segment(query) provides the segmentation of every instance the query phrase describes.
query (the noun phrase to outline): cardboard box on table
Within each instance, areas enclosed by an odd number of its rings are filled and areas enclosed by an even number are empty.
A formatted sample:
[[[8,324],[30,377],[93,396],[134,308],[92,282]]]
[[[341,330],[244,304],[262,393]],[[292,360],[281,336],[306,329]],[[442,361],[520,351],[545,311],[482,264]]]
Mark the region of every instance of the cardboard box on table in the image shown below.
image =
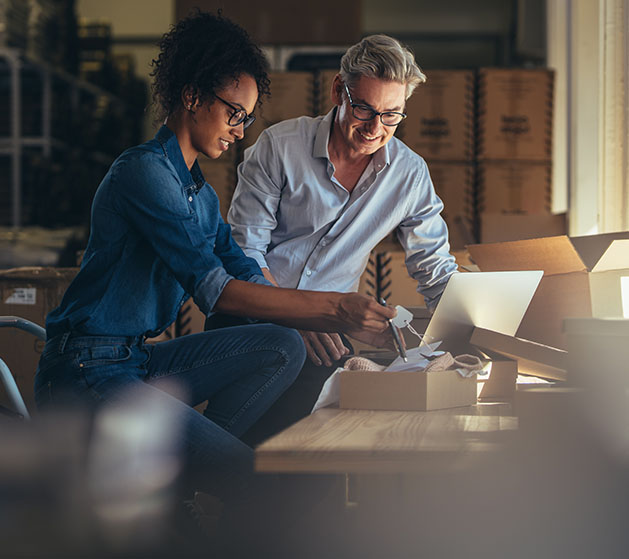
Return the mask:
[[[488,374],[477,376],[478,394],[478,400],[482,402],[501,401],[510,400],[513,398],[516,388],[518,369],[518,365],[516,361],[499,355],[492,355]]]
[[[563,319],[569,317],[622,317],[622,304],[620,278],[629,275],[629,231],[582,237],[571,237],[563,236],[499,243],[472,245],[468,246],[469,253],[481,271],[544,270],[544,276],[516,334],[517,337],[541,343],[555,348],[566,349],[567,345],[566,335],[563,331]]]
[[[77,268],[25,267],[0,271],[0,315],[21,317],[43,327],[47,314],[59,305],[67,288],[78,272]],[[13,328],[0,328],[0,356],[5,362],[14,376],[19,389],[27,405],[31,407],[34,403],[33,384],[38,363],[45,343],[29,333]],[[0,395],[0,403],[7,406],[8,400],[2,388]]]
[[[340,374],[340,407],[350,409],[396,410],[425,411],[471,405],[476,403],[477,399],[476,375],[464,379],[456,370],[426,372],[422,371],[392,372],[343,370]]]

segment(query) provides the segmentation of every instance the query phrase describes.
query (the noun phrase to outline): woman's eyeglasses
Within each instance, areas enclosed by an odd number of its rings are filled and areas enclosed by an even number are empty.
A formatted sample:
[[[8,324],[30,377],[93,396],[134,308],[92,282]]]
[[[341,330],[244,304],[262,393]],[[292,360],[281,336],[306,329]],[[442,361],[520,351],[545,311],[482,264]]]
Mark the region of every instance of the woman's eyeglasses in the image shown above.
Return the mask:
[[[233,110],[232,114],[229,116],[228,123],[229,125],[234,127],[243,124],[243,129],[245,129],[251,125],[255,120],[256,117],[252,114],[248,114],[244,109],[237,107],[228,102],[217,95],[214,95],[217,99],[226,105]]]

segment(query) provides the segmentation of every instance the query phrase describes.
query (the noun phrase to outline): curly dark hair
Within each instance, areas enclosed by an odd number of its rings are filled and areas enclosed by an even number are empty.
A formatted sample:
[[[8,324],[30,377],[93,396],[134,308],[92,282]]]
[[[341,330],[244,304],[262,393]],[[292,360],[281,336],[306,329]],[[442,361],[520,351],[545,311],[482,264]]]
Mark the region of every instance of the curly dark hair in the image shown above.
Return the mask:
[[[159,110],[158,119],[162,120],[180,108],[182,91],[189,87],[194,101],[204,102],[213,100],[216,92],[243,74],[248,74],[256,80],[259,98],[269,95],[269,63],[260,48],[254,44],[244,29],[223,16],[219,11],[217,15],[197,10],[192,14],[181,20],[162,37],[159,43],[160,52],[157,59],[152,59],[153,99]]]

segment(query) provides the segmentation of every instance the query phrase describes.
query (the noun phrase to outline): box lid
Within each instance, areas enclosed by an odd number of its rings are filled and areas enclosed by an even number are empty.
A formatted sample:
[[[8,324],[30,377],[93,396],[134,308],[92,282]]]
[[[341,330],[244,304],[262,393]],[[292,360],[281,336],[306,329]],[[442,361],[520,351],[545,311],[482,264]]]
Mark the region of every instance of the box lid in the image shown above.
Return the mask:
[[[20,267],[10,269],[0,270],[0,281],[35,281],[46,282],[51,280],[66,279],[72,279],[77,273],[79,268],[34,267]]]
[[[467,247],[472,258],[482,271],[544,270],[545,275],[585,271],[586,267],[568,236],[560,236],[514,241],[471,245]]]
[[[467,247],[472,258],[482,271],[527,270],[542,269],[546,275],[552,275],[583,271],[604,271],[629,268],[629,231],[578,237],[559,236],[525,240],[471,245]]]

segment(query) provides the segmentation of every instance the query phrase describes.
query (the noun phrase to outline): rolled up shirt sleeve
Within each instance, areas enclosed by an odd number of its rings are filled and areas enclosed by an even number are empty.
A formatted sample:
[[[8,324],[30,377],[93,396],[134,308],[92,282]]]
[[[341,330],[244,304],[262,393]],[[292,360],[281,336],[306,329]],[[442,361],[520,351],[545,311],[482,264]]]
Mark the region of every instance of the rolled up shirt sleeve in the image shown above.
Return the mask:
[[[448,231],[447,226],[441,215],[443,204],[436,193],[426,165],[424,164],[422,170],[418,175],[414,189],[418,195],[412,199],[407,213],[408,217],[401,222],[397,230],[397,236],[406,254],[405,262],[409,275],[419,282],[417,291],[423,295],[427,308],[433,312],[451,275],[457,272],[457,265],[454,258],[449,251]]]

